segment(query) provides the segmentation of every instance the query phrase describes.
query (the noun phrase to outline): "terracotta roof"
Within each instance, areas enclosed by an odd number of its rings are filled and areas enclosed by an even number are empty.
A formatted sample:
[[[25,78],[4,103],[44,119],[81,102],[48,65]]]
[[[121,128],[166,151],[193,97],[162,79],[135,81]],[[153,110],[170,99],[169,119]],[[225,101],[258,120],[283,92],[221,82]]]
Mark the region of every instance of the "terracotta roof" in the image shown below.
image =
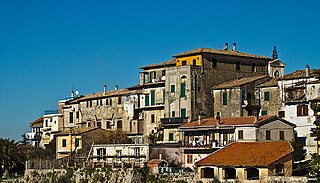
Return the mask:
[[[84,96],[83,97],[78,99],[77,101],[83,101],[92,99],[108,97],[115,96],[130,94],[133,94],[137,92],[133,90],[131,91],[130,91],[127,89],[120,89],[118,90],[110,90],[106,92],[106,94],[103,93],[105,92],[100,92],[92,94],[91,94]]]
[[[255,58],[264,59],[272,60],[273,59],[268,57],[252,54],[241,52],[230,50],[218,50],[210,48],[196,48],[196,49],[185,52],[184,52],[174,55],[174,57],[179,57],[184,56],[197,54],[204,53],[210,53],[222,55],[236,56],[241,57]]]
[[[30,122],[30,125],[34,125],[39,123],[43,123],[43,119],[45,118],[41,117],[32,122]]]
[[[213,89],[221,89],[228,88],[239,87],[246,84],[268,77],[268,75],[263,75],[261,76],[245,77],[239,79],[228,81],[218,85],[214,86]]]
[[[162,67],[166,66],[175,65],[176,63],[175,59],[170,60],[165,62],[161,62],[157,64],[150,64],[145,66],[141,66],[140,69],[144,69],[158,67]]]
[[[216,166],[233,166],[237,167],[238,166],[263,167],[267,167],[271,164],[284,157],[290,154],[294,151],[290,143],[288,142],[283,142],[277,141],[279,142],[236,142],[229,145],[217,151],[205,158],[195,163],[198,166],[209,166],[207,165]]]
[[[262,122],[268,119],[274,117],[272,116],[259,116],[259,120],[257,121],[254,119],[257,117],[253,116],[247,116],[245,117],[241,117],[225,118],[221,118],[220,121],[220,126],[225,126],[250,125],[254,125]],[[201,124],[199,126],[198,120],[193,121],[189,123],[187,123],[179,127],[180,128],[190,128],[209,127],[215,127],[216,125],[216,118],[206,118],[201,120]]]
[[[271,80],[261,84],[256,87],[260,87],[258,88],[262,87],[269,87],[278,86],[278,78],[275,78],[271,79]]]
[[[306,71],[304,70],[297,70],[293,72],[285,75],[285,76],[278,79],[283,80],[297,79],[301,78],[309,78],[307,77],[306,76]],[[310,69],[310,76],[308,77],[319,77],[320,75],[320,70],[318,69]]]
[[[149,161],[148,164],[158,164],[162,162],[165,162],[166,164],[166,161],[162,159],[153,159]]]
[[[56,134],[57,136],[66,135],[72,134],[73,135],[79,135],[93,130],[98,129],[100,128],[94,127],[75,127],[70,129],[69,129],[62,132]]]

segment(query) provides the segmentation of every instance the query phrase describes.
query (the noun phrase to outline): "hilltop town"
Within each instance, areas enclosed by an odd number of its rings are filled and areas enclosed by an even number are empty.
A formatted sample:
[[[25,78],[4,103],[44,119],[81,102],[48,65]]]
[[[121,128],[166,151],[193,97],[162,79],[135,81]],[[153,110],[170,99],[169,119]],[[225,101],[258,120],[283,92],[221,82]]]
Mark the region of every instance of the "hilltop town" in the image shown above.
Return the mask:
[[[96,173],[104,179],[95,179],[88,173],[70,176],[69,180],[76,182],[90,181],[103,182],[120,182],[133,180],[138,171],[143,169],[148,178],[140,179],[151,182],[165,180],[175,182],[225,182],[301,182],[316,181],[319,174],[320,136],[319,128],[320,104],[320,70],[304,65],[298,70],[285,75],[285,62],[278,59],[277,51],[275,46],[270,57],[237,51],[236,42],[231,45],[226,43],[224,49],[198,48],[173,55],[172,59],[140,67],[138,85],[121,88],[117,86],[101,86],[101,91],[92,94],[80,95],[78,91],[71,91],[70,97],[59,101],[56,109],[44,111],[43,115],[29,123],[30,131],[25,134],[26,142],[33,145],[32,154],[25,164],[25,179],[31,181],[40,181],[49,177],[36,175],[57,171],[63,176],[67,176],[70,168],[75,172],[89,168],[94,172],[107,169],[114,172],[123,171],[123,174]],[[132,175],[130,179],[125,178],[129,170]]]

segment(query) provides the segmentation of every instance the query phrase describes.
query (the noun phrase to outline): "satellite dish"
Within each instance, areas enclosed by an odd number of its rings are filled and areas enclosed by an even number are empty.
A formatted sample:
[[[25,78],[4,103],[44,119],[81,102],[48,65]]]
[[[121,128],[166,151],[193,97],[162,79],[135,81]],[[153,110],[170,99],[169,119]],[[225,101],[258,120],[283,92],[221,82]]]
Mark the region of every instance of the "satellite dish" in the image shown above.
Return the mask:
[[[75,95],[78,96],[79,95],[79,91],[75,91]]]

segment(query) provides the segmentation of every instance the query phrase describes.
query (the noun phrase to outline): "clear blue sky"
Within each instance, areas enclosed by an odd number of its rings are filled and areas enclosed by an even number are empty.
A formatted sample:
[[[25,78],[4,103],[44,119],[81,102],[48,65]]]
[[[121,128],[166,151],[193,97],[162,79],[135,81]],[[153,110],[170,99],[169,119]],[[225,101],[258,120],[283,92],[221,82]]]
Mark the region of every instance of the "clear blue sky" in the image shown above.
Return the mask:
[[[30,0],[26,1],[0,0],[0,137],[19,139],[21,134],[29,131],[29,123],[42,115],[44,110],[56,109],[58,100],[69,96],[72,86],[82,94],[87,94],[103,90],[103,84],[107,82],[109,90],[116,85],[122,88],[137,84],[138,78],[139,66],[168,60],[174,54],[200,47],[222,48],[225,42],[237,42],[238,51],[270,56],[274,45],[278,48],[279,58],[287,64],[286,73],[299,69],[303,69],[307,63],[313,68],[319,68],[320,56],[320,1],[272,0],[265,1],[249,0],[237,0],[219,1],[215,0],[191,1],[154,0],[88,1]]]

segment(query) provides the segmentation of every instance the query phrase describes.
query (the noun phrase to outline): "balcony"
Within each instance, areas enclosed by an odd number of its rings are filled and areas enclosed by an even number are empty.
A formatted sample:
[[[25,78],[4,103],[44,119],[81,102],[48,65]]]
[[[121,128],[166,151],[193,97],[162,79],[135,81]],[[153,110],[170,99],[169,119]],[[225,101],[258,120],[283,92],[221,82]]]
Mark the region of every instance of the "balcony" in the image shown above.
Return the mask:
[[[244,99],[242,102],[242,107],[247,108],[260,108],[260,103],[258,99]]]
[[[187,117],[177,117],[175,118],[162,118],[161,121],[161,125],[164,126],[173,126],[178,125],[178,126],[183,124],[186,123],[187,123],[188,119]]]

